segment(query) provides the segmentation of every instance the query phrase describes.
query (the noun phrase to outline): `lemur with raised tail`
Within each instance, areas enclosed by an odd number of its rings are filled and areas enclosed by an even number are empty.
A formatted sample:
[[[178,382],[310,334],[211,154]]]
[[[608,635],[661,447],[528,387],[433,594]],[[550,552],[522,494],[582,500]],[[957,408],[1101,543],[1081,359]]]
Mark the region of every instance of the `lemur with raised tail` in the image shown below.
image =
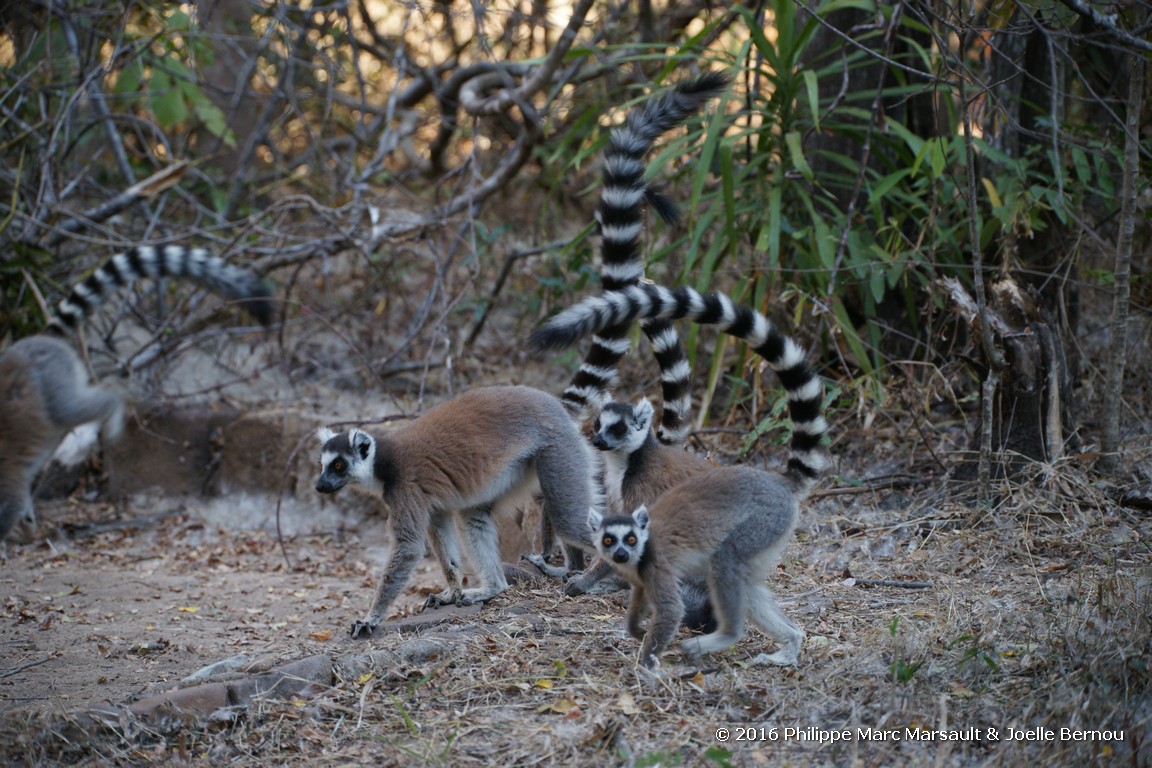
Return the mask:
[[[379,493],[387,505],[394,545],[367,616],[352,624],[352,638],[370,637],[406,584],[429,540],[448,584],[445,590],[429,598],[427,605],[469,604],[488,600],[508,588],[499,553],[495,515],[538,492],[542,500],[542,514],[565,545],[569,568],[583,568],[583,550],[592,548],[589,511],[602,505],[594,477],[592,449],[557,397],[525,386],[476,388],[429,410],[414,421],[376,438],[356,428],[342,433],[319,431],[321,473],[315,488],[321,493],[334,493],[353,482]],[[462,586],[459,528],[470,560],[479,572],[480,586],[464,590]]]
[[[645,177],[645,159],[656,140],[695,113],[706,102],[723,91],[730,81],[722,74],[709,73],[681,82],[629,112],[624,123],[612,130],[603,157],[604,174],[596,216],[601,238],[601,280],[604,290],[611,291],[637,284],[645,274],[641,241],[645,203],[649,203],[666,221],[676,222],[676,206],[653,190]],[[659,365],[662,391],[662,414],[657,438],[667,445],[683,441],[690,407],[690,367],[674,324],[658,319],[641,323]],[[607,328],[595,336],[587,355],[560,399],[579,424],[599,411],[618,380],[618,364],[629,348],[628,324]],[[544,572],[557,578],[565,575],[562,569],[549,565],[541,554],[530,553],[524,557]],[[542,547],[547,553],[554,538],[545,521],[541,528]],[[601,564],[589,586],[608,573]],[[611,483],[606,489],[610,495],[619,492]]]
[[[122,431],[125,406],[123,394],[111,384],[91,384],[80,356],[65,340],[113,291],[146,277],[179,277],[193,281],[227,298],[241,300],[254,317],[266,325],[274,316],[268,287],[251,271],[232,265],[202,249],[178,246],[156,247],[139,246],[111,258],[86,279],[73,287],[69,295],[59,303],[43,333],[17,341],[0,355],[0,540],[20,521],[32,525],[35,519],[32,491],[33,478],[47,465],[65,435],[81,424],[101,421],[105,439],[114,440]]]
[[[735,304],[722,293],[703,295],[686,286],[674,290],[644,283],[616,292],[590,297],[554,316],[531,336],[530,344],[540,349],[557,349],[600,329],[645,318],[684,319],[712,325],[747,342],[777,374],[786,392],[793,431],[790,459],[782,475],[748,467],[722,467],[696,475],[668,490],[648,507],[639,507],[630,515],[603,516],[593,511],[589,523],[597,529],[596,550],[633,584],[628,613],[628,632],[641,641],[640,662],[654,668],[680,626],[684,609],[679,584],[706,578],[717,627],[714,632],[687,640],[682,647],[692,657],[729,648],[742,637],[749,619],[779,643],[777,652],[756,656],[755,663],[795,665],[805,633],[781,612],[765,581],[791,536],[800,503],[830,463],[820,444],[828,428],[823,415],[823,388],[803,349],[756,310]]]
[[[670,221],[676,218],[675,206],[654,192],[645,178],[646,156],[657,139],[680,124],[728,86],[729,80],[721,73],[707,73],[679,83],[629,112],[623,124],[613,129],[603,155],[604,175],[596,216],[601,237],[601,279],[603,291],[616,291],[639,283],[645,272],[641,241],[645,203],[649,201],[661,216]],[[642,329],[649,340],[661,370],[663,406],[659,439],[670,444],[684,440],[687,414],[690,407],[689,386],[690,369],[674,325],[660,318],[643,321]],[[596,335],[582,365],[560,399],[580,422],[598,408],[617,382],[619,362],[629,349],[629,323],[603,327]]]

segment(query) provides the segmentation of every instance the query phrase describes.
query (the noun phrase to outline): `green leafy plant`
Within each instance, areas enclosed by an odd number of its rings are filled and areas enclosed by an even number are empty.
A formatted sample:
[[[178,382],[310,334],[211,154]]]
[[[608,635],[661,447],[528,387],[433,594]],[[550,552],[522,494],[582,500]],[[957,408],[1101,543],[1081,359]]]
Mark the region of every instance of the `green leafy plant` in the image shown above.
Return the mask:
[[[229,128],[223,111],[205,95],[194,67],[212,63],[216,47],[197,35],[189,15],[180,10],[174,10],[153,20],[159,24],[158,30],[151,27],[140,30],[133,46],[135,52],[120,69],[112,90],[115,95],[150,112],[159,127],[165,130],[184,125],[194,120],[214,136],[222,139],[230,146],[235,146],[235,133]]]

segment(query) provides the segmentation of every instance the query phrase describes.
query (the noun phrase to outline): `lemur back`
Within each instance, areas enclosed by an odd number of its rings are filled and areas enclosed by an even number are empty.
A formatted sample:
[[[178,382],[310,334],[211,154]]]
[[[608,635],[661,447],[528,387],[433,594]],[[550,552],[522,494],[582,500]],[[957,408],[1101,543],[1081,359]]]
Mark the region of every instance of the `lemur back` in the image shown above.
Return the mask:
[[[680,584],[706,582],[716,625],[715,631],[686,640],[682,648],[691,658],[729,648],[743,636],[747,619],[778,642],[780,648],[774,653],[756,655],[753,664],[795,665],[805,633],[781,612],[765,582],[791,537],[799,507],[791,482],[780,475],[748,467],[721,467],[693,478],[664,493],[649,509],[640,506],[632,515],[589,520],[597,529],[597,549],[632,584],[627,625],[631,635],[642,642],[640,657],[643,666],[654,667],[681,625],[685,611]]]
[[[658,137],[676,127],[727,86],[728,80],[722,74],[710,73],[682,82],[629,113],[624,124],[612,131],[604,155],[604,177],[597,215],[601,235],[602,289],[612,292],[638,283],[645,273],[641,244],[644,204],[651,201],[664,218],[673,218],[676,209],[653,192],[645,179],[645,157]],[[656,319],[641,323],[660,367],[663,399],[662,422],[657,436],[666,443],[683,441],[689,407],[689,367],[676,328],[666,320]],[[616,386],[618,361],[627,353],[629,323],[604,328],[596,335],[584,361],[560,399],[580,422]]]
[[[122,428],[125,396],[111,384],[89,384],[88,375],[76,351],[61,338],[79,326],[116,288],[126,286],[142,278],[168,276],[186,278],[228,298],[243,300],[245,307],[264,324],[272,319],[269,289],[250,271],[231,265],[201,249],[172,246],[161,249],[141,246],[112,257],[62,299],[44,333],[19,340],[0,355],[0,540],[19,522],[35,522],[31,488],[35,476],[46,466],[63,437],[74,428],[87,422],[102,421],[105,439],[116,439]]]

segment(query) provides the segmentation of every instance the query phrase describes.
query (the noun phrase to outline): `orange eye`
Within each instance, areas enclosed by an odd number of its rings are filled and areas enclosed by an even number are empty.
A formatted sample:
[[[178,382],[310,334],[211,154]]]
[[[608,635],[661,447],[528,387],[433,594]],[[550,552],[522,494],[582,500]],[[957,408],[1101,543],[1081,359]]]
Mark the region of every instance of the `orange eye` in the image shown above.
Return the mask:
[[[337,459],[331,465],[334,472],[341,475],[345,473],[346,469],[346,464],[342,459]]]
[[[637,542],[637,537],[631,533],[626,539],[626,543],[630,546],[635,546]]]
[[[605,536],[602,541],[603,546],[607,547],[611,547],[614,543],[614,537],[609,536]]]

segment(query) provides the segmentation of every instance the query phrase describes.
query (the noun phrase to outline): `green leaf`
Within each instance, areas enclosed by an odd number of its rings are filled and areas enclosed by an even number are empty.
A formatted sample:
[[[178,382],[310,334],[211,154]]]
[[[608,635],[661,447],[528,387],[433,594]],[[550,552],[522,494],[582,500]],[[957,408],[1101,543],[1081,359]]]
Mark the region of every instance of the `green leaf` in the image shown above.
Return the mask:
[[[870,204],[876,204],[880,202],[890,190],[906,178],[913,175],[913,170],[905,168],[892,173],[881,179],[875,184],[869,197]]]
[[[930,142],[931,148],[932,174],[932,178],[937,180],[942,178],[946,164],[946,159],[943,141],[934,139]]]
[[[813,173],[805,157],[801,143],[801,136],[799,132],[792,131],[785,134],[785,141],[790,153],[790,158],[794,167],[798,170],[805,179],[811,181],[813,178]]]
[[[818,132],[820,128],[819,80],[817,74],[811,70],[806,69],[800,73],[804,81],[808,99],[808,106],[813,124],[813,128]]]
[[[179,83],[179,89],[187,101],[192,107],[192,111],[195,116],[212,135],[223,139],[228,146],[235,147],[235,133],[230,129],[224,113],[216,104],[212,102],[196,83],[190,80],[184,80]]]
[[[873,265],[870,271],[870,287],[873,299],[878,304],[882,302],[886,291],[886,282],[884,270],[881,266]]]
[[[167,25],[169,32],[186,32],[191,29],[192,24],[189,16],[182,11],[177,10],[168,19]]]
[[[137,93],[143,84],[144,76],[143,64],[139,58],[133,58],[119,72],[113,92],[118,95],[125,95]]]
[[[151,109],[160,127],[166,129],[184,122],[188,114],[182,91],[174,85],[171,78],[165,70],[158,68],[153,70],[149,83],[149,96]]]

